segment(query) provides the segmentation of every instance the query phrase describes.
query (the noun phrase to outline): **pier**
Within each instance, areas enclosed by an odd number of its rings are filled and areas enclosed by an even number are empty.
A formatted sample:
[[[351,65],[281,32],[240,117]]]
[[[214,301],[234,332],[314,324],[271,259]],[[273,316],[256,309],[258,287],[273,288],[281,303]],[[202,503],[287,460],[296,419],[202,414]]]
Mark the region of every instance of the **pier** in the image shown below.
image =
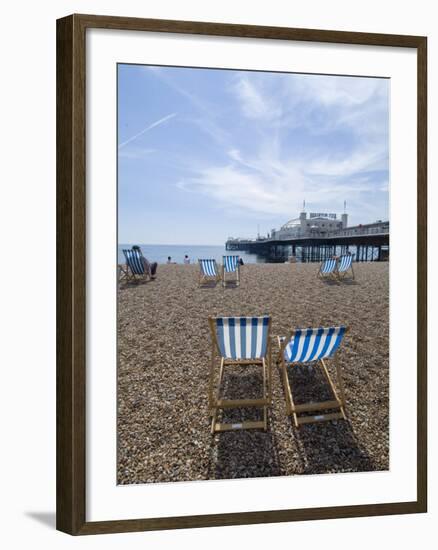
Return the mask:
[[[228,238],[225,245],[228,251],[243,251],[261,256],[270,262],[283,262],[288,261],[293,257],[302,262],[322,261],[333,256],[351,252],[354,256],[354,261],[387,261],[389,257],[389,222],[378,222],[370,224],[359,225],[346,228],[342,228],[329,232],[315,232],[310,235],[278,238],[276,234],[272,237],[249,239]]]

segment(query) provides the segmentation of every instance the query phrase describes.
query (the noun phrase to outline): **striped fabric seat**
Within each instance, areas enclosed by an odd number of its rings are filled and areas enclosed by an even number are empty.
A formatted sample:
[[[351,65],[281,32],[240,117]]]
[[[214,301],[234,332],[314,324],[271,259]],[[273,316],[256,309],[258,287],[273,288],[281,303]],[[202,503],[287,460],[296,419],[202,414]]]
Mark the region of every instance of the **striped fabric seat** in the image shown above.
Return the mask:
[[[216,332],[217,343],[221,354],[223,358],[236,360],[243,359],[260,359],[266,356],[268,345],[269,324],[270,316],[263,316],[261,317],[223,317],[214,319]]]
[[[284,358],[287,363],[292,363],[297,362],[304,363],[316,361],[330,357],[335,353],[342,341],[345,331],[345,326],[340,327],[320,328],[297,329],[294,334],[291,340],[284,348]]]
[[[213,277],[217,277],[218,275],[216,267],[216,263],[214,259],[199,259],[198,261],[202,272],[204,276]]]
[[[239,259],[239,256],[223,256],[223,264],[224,268],[227,273],[235,272],[237,268]]]
[[[320,270],[320,273],[325,274],[333,273],[336,267],[336,259],[328,259],[323,262],[323,263]]]
[[[145,268],[143,260],[141,255],[138,250],[124,249],[123,253],[126,259],[127,264],[134,275],[145,275]]]
[[[351,267],[352,263],[353,256],[350,254],[346,254],[348,255],[342,255],[339,260],[338,268],[338,272],[340,273],[345,272]]]

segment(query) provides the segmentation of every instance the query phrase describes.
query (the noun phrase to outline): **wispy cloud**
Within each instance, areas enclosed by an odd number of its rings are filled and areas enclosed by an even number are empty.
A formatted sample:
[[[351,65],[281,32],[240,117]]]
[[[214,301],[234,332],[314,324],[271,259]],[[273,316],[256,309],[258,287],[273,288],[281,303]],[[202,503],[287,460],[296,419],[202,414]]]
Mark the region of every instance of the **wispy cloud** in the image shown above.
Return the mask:
[[[247,141],[241,141],[240,146],[227,148],[223,162],[199,167],[177,183],[181,189],[206,195],[219,204],[257,215],[287,215],[298,210],[304,199],[315,208],[332,209],[348,200],[351,209],[356,208],[358,218],[364,202],[369,201],[371,205],[367,210],[381,217],[382,202],[372,203],[373,192],[384,193],[388,185],[388,89],[384,81],[373,79],[342,77],[306,76],[284,77],[270,83],[260,75],[243,74],[235,77],[229,89],[241,112],[248,120]]]
[[[243,76],[238,76],[235,81],[233,88],[238,99],[241,103],[241,107],[244,115],[251,119],[272,120],[282,115],[282,105],[276,101],[274,96],[265,94],[262,88],[256,85],[247,75]]]
[[[142,159],[156,152],[156,149],[148,148],[134,148],[122,149],[119,153],[119,158],[136,159]]]
[[[128,144],[135,140],[142,135],[154,128],[158,126],[175,117],[177,113],[171,113],[161,118],[150,124],[140,131],[125,141],[120,144],[119,144],[118,148],[119,150],[124,147]]]
[[[339,205],[339,210],[345,199],[352,201],[357,200],[362,193],[369,191],[369,185],[365,180],[352,173],[348,167],[343,173],[338,169],[328,167],[335,175],[329,177],[326,173],[323,177],[310,173],[305,165],[298,162],[283,162],[277,170],[273,171],[268,168],[269,163],[261,163],[257,167],[251,162],[239,161],[238,163],[221,166],[212,166],[199,170],[191,177],[180,180],[177,184],[179,188],[209,196],[217,204],[237,208],[242,212],[251,212],[257,215],[278,215],[289,216],[298,211],[304,198],[314,208],[332,209]]]
[[[136,163],[135,182],[143,181],[145,169],[159,177],[163,208],[168,208],[170,194],[177,204],[174,216],[183,225],[187,222],[183,215],[194,202],[202,213],[206,230],[218,208],[233,220],[232,227],[253,227],[256,219],[277,226],[299,213],[304,198],[308,206],[316,211],[341,211],[346,199],[351,222],[363,223],[386,217],[388,204],[389,166],[389,84],[385,80],[351,77],[279,74],[237,71],[212,71],[197,69],[143,67],[136,84],[150,84],[149,88],[158,91],[154,107],[160,105],[160,112],[178,111],[178,125],[169,130],[165,140],[166,152],[147,149],[124,147],[146,132],[174,117],[173,113],[154,122],[121,144],[120,156],[132,159],[148,157],[148,163]],[[133,169],[128,164],[127,177],[134,183]],[[193,239],[197,239],[198,231],[193,227]]]
[[[206,99],[191,91],[177,82],[164,68],[150,66],[143,68],[147,75],[151,73],[186,100],[195,111],[195,116],[186,116],[186,121],[194,125],[220,146],[229,146],[232,140],[229,132],[217,122],[217,105],[211,103]]]

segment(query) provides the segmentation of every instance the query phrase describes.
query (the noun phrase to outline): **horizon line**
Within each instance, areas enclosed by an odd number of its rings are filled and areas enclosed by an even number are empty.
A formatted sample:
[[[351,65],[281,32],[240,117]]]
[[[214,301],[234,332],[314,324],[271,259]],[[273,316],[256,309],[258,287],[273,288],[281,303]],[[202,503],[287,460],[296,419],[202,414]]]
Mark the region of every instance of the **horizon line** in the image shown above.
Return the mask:
[[[179,244],[181,243],[144,243],[137,241],[133,242],[118,242],[118,246],[125,245],[129,246],[133,245],[156,246],[225,246],[225,243],[221,244],[206,243],[202,244],[186,243]]]

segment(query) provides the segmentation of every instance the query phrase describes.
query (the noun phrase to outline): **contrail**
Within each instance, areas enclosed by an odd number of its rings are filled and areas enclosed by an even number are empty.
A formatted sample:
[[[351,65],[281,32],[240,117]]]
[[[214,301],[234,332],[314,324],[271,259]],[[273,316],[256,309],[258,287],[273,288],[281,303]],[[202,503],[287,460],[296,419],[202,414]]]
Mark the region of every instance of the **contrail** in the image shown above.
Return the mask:
[[[149,125],[141,131],[130,138],[119,145],[119,149],[123,147],[137,138],[141,135],[153,128],[176,116],[176,113],[172,113],[160,119]]]

